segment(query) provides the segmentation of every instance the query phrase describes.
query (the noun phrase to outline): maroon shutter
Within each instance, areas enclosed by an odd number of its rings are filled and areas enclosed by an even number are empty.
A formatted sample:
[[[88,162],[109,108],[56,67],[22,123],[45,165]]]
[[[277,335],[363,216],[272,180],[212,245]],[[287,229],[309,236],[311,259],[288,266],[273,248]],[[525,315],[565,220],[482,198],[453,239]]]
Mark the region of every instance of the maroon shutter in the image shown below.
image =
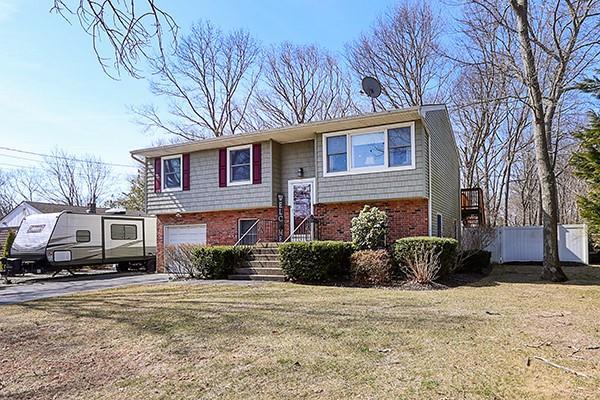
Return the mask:
[[[182,155],[182,158],[183,164],[182,171],[183,175],[182,190],[186,191],[191,189],[190,188],[190,153],[186,153]]]
[[[252,166],[253,170],[252,172],[253,180],[252,184],[259,184],[262,182],[261,165],[261,143],[257,143],[252,145],[252,150],[253,154],[252,161]]]
[[[162,158],[158,157],[154,159],[154,191],[157,193],[161,192],[161,159]]]
[[[227,185],[227,151],[224,147],[223,149],[219,149],[219,187],[226,187]]]

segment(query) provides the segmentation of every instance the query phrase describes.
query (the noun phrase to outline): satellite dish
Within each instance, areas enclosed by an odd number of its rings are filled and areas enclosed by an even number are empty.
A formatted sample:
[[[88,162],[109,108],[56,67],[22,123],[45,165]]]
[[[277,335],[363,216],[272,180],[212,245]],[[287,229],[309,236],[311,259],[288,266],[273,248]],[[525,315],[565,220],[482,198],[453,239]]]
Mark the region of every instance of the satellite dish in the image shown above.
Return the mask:
[[[378,80],[372,77],[367,76],[362,79],[362,88],[364,93],[368,96],[372,98],[377,98],[381,93],[382,89],[381,85]]]

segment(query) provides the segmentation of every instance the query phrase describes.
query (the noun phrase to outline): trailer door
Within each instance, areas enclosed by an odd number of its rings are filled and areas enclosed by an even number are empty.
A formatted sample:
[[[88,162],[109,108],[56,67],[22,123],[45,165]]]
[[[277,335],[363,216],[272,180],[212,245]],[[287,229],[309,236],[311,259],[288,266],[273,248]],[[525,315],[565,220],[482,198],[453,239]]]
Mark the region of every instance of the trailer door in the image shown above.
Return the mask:
[[[144,223],[143,219],[103,218],[103,258],[108,261],[115,262],[123,260],[139,259],[144,257]]]

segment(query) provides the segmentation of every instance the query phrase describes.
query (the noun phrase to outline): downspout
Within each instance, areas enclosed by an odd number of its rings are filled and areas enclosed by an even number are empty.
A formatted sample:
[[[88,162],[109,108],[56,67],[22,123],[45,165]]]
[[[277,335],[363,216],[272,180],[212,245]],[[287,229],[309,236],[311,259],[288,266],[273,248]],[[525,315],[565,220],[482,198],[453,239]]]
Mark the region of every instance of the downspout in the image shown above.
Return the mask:
[[[147,177],[148,171],[147,160],[145,157],[144,160],[137,158],[134,154],[130,154],[132,159],[140,163],[144,166],[144,184],[143,182],[144,190],[144,214],[148,215],[148,207],[147,205],[148,203]]]
[[[432,235],[432,221],[433,223],[432,216],[432,182],[431,184],[432,178],[431,172],[432,170],[431,165],[432,161],[431,156],[431,133],[426,129],[428,137],[428,195],[428,212],[429,216],[428,225],[428,233],[430,238]],[[423,123],[424,127],[425,129],[425,125]]]

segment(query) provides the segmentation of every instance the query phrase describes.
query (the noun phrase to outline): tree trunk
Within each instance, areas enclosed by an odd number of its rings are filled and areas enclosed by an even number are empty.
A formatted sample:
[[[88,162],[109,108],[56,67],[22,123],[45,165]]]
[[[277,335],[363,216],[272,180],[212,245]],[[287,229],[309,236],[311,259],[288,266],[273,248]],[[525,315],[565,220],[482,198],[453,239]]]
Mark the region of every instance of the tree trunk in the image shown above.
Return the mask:
[[[519,35],[520,48],[531,106],[533,110],[534,126],[533,134],[534,138],[537,173],[540,183],[544,242],[542,279],[557,282],[567,281],[567,277],[561,269],[558,251],[558,207],[556,182],[549,153],[544,110],[543,98],[539,83],[537,71],[529,34],[528,9],[527,0],[509,0],[515,13]]]

